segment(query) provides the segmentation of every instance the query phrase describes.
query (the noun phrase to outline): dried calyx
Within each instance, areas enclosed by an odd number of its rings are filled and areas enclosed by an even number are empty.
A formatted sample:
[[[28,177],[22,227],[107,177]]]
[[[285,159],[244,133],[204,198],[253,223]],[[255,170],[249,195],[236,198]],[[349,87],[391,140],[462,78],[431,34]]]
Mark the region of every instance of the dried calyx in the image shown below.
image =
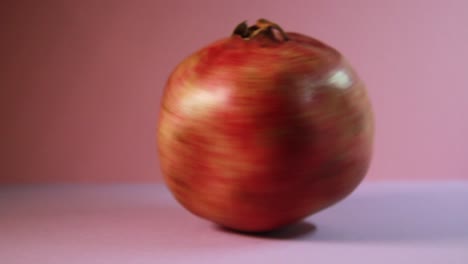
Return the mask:
[[[263,35],[268,37],[273,40],[281,42],[288,41],[289,39],[287,35],[281,27],[275,23],[272,22],[265,19],[259,19],[255,24],[249,27],[246,21],[239,24],[234,30],[233,35],[238,35],[245,39],[252,39],[259,35]]]

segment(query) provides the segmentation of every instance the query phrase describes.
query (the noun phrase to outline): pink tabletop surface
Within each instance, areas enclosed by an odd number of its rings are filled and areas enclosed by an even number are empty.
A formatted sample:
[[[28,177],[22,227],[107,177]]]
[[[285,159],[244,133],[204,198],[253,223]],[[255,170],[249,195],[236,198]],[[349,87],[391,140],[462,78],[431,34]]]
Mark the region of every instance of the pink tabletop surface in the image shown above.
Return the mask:
[[[468,182],[402,183],[364,183],[349,198],[334,206],[281,231],[262,236],[251,236],[227,231],[194,216],[178,205],[163,185],[72,185],[8,186],[0,187],[0,264],[107,263],[277,263],[425,263],[468,264]]]

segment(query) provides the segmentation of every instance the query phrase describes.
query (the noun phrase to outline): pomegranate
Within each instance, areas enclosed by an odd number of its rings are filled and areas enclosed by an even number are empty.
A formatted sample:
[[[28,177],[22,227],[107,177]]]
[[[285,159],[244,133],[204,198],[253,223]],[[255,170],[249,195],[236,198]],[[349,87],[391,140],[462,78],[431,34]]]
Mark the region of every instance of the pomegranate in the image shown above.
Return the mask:
[[[285,32],[276,24],[261,18],[255,25],[249,26],[244,22],[238,25],[231,36],[217,41],[192,54],[180,63],[169,77],[164,92],[158,127],[158,148],[164,180],[176,199],[187,209],[194,214],[231,229],[250,232],[269,231],[293,223],[334,204],[349,195],[363,180],[371,160],[374,129],[372,109],[364,85],[348,62],[337,50],[318,40],[298,33]]]

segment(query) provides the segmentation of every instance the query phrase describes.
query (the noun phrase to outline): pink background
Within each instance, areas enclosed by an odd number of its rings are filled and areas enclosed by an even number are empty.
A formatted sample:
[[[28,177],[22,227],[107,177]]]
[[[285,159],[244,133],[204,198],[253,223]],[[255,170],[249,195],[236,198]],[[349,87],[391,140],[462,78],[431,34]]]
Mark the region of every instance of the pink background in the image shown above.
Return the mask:
[[[463,0],[379,1],[366,0],[348,1],[313,0],[293,1],[256,1],[252,0],[220,1],[54,1],[13,1],[2,1],[0,8],[0,161],[0,183],[77,182],[151,182],[161,180],[156,152],[155,133],[158,107],[165,80],[177,63],[191,52],[219,38],[228,36],[236,24],[246,19],[252,22],[262,16],[282,25],[284,29],[314,36],[338,48],[354,65],[367,84],[375,108],[377,123],[375,155],[367,180],[383,180],[468,179],[468,142],[464,135],[468,134],[468,81],[466,64],[468,60],[468,2]]]

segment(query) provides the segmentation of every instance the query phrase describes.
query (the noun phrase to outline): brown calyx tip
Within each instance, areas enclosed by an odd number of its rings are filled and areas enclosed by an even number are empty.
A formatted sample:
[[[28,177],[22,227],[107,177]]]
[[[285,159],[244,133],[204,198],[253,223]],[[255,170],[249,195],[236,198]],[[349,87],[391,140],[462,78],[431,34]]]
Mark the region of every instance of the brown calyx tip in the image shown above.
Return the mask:
[[[244,21],[237,25],[232,35],[237,35],[241,37],[246,40],[255,38],[256,36],[263,35],[268,37],[273,40],[280,42],[288,41],[289,39],[287,35],[281,27],[277,24],[265,19],[261,18],[261,19],[257,20],[256,24],[252,25],[253,26],[248,26],[247,21]]]

